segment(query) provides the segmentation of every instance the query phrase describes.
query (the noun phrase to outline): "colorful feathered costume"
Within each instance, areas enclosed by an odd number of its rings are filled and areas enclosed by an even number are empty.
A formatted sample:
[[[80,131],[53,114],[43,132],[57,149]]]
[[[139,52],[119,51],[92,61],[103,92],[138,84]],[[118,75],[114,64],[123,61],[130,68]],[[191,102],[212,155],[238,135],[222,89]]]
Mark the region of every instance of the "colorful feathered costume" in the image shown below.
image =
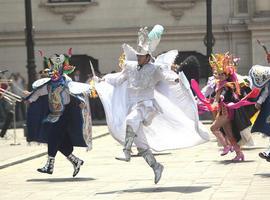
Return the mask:
[[[49,68],[48,71],[49,78],[42,78],[33,83],[33,90],[29,96],[25,100],[30,103],[27,116],[27,126],[28,130],[27,141],[31,142],[34,141],[48,144],[48,163],[42,168],[38,169],[39,172],[52,174],[54,165],[54,158],[56,155],[57,151],[59,151],[66,156],[68,160],[70,160],[74,167],[73,177],[78,173],[83,161],[72,154],[73,150],[73,146],[87,147],[87,149],[91,149],[92,145],[92,128],[89,104],[88,101],[88,95],[90,92],[90,85],[76,82],[73,82],[66,74],[72,73],[75,67],[69,64],[69,60],[70,56],[62,54],[60,55],[55,54],[55,55],[49,58],[43,57]]]
[[[257,100],[257,103],[260,107],[260,111],[258,116],[253,126],[251,131],[254,132],[258,132],[264,134],[264,135],[269,137],[270,135],[270,91],[269,93],[270,87],[270,67],[264,66],[257,65],[253,66],[249,72],[249,76],[250,76],[255,87],[260,88],[261,92]],[[268,149],[269,150],[259,153],[259,156],[270,161],[270,145]]]
[[[246,106],[256,104],[250,100],[258,95],[258,90],[249,91],[248,85],[243,84],[239,82],[236,72],[236,63],[238,60],[231,55],[227,54],[217,54],[213,55],[209,62],[213,69],[214,77],[213,81],[215,84],[211,84],[211,88],[215,90],[215,95],[213,99],[208,99],[201,93],[197,84],[195,81],[192,81],[192,86],[199,99],[203,103],[204,109],[213,112],[215,116],[215,120],[211,128],[212,131],[219,141],[224,147],[223,151],[221,155],[226,155],[229,151],[233,149],[236,151],[237,155],[234,160],[243,160],[243,154],[242,154],[239,146],[236,142],[240,140],[241,136],[240,132],[246,129],[251,125],[250,118],[253,113],[247,112],[245,105]],[[222,128],[227,138],[224,138],[221,132]]]

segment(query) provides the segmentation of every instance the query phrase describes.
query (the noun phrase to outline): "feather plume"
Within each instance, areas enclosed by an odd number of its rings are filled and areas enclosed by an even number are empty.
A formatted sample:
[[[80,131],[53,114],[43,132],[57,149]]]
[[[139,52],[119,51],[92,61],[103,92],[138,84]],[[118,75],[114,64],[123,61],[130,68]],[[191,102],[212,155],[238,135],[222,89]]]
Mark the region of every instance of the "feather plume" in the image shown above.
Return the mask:
[[[161,35],[162,35],[164,31],[164,27],[160,25],[155,25],[154,27],[148,35],[148,37],[150,42],[149,47],[150,52],[156,51],[155,50],[160,41],[161,37]]]

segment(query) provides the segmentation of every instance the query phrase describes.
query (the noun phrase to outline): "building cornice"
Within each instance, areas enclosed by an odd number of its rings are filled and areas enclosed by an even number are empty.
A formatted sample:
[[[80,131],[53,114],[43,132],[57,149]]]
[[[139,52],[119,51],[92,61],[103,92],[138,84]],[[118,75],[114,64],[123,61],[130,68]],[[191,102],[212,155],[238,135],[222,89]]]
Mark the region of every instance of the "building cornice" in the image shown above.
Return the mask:
[[[270,25],[270,21],[266,22],[260,22],[250,23],[248,26],[248,30],[257,31],[267,31],[268,35],[269,35]]]
[[[82,30],[72,30],[42,31],[37,30],[34,32],[34,36],[36,44],[46,45],[47,44],[98,44],[115,43],[130,42],[135,43],[137,39],[137,34],[138,28],[134,27],[135,28],[117,28]],[[164,41],[202,40],[205,36],[206,30],[205,26],[190,26],[180,27],[172,26],[170,27],[165,27],[165,32],[162,38],[163,42]],[[25,36],[23,31],[13,31],[11,32],[0,32],[0,45],[4,46],[25,45]],[[248,31],[244,26],[213,25],[213,32],[216,39],[221,39],[227,37],[225,33],[232,32],[237,32],[242,33]]]

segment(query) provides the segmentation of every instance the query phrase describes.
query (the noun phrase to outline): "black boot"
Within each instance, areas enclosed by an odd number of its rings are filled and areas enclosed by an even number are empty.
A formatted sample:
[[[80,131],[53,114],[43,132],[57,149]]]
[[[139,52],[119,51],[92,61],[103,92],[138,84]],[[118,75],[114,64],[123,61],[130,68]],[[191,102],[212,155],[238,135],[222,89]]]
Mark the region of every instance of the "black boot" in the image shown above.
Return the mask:
[[[53,173],[54,165],[55,158],[54,157],[50,157],[49,155],[48,160],[44,167],[42,168],[37,169],[38,172],[51,174]]]
[[[67,158],[73,165],[74,169],[73,176],[74,177],[79,173],[81,165],[85,164],[84,163],[84,161],[79,159],[79,158],[75,156],[72,154],[70,154]]]

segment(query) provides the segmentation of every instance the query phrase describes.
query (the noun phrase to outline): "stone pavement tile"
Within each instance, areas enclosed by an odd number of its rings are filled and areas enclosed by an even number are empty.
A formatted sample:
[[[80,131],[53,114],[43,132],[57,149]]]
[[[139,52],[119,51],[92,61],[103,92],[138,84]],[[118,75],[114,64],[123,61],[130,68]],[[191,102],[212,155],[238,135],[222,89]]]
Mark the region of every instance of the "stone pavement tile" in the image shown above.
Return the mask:
[[[161,181],[156,186],[153,182],[154,175],[152,170],[141,157],[133,157],[130,163],[115,160],[115,156],[121,151],[122,147],[109,136],[106,136],[93,141],[93,150],[87,153],[84,148],[76,148],[74,153],[85,161],[77,178],[72,178],[73,167],[67,159],[59,153],[57,155],[54,174],[52,175],[41,174],[36,172],[36,168],[43,166],[46,161],[46,156],[0,170],[0,194],[4,194],[5,200],[12,200],[17,198],[18,196],[28,200],[45,199],[70,199],[75,200],[80,199],[129,199],[127,200],[138,199],[188,199],[202,200],[223,199],[237,200],[244,199],[256,199],[252,197],[260,195],[260,200],[269,197],[270,193],[268,180],[270,176],[269,164],[256,156],[261,149],[244,150],[250,161],[241,163],[231,163],[230,159],[235,155],[233,154],[223,157],[219,156],[218,147],[214,141],[192,148],[165,152],[156,156],[156,159],[165,166],[164,172]],[[261,137],[255,137],[258,143],[269,145]],[[106,132],[104,127],[99,129],[100,132]]]
[[[197,179],[196,179],[193,185],[213,185],[211,186],[217,185],[221,185],[221,184],[223,181],[223,177],[201,177]]]
[[[199,200],[197,199],[202,200],[210,200],[211,199],[211,195],[184,195],[179,198],[179,197],[177,198],[180,200]]]
[[[269,200],[269,193],[265,194],[250,194],[245,197],[244,200]]]
[[[222,182],[221,186],[224,187],[230,187],[236,185],[250,185],[251,181],[250,179],[241,180],[240,178],[235,180],[231,179],[226,179]]]
[[[223,191],[219,192],[215,192],[215,194],[211,196],[211,200],[220,199],[235,199],[235,200],[239,199],[243,199],[245,196],[245,192],[234,192],[226,191]]]
[[[270,187],[268,186],[264,187],[266,186],[258,186],[256,187],[250,187],[247,192],[247,194],[269,194]]]
[[[16,160],[21,156],[28,154],[30,155],[34,153],[39,154],[37,153],[43,152],[46,147],[45,145],[33,143],[30,146],[26,141],[24,134],[23,129],[17,129],[16,132],[16,143],[18,143],[21,145],[10,145],[14,143],[14,137],[13,130],[9,129],[6,134],[5,138],[0,138],[0,150],[1,154],[0,161],[0,165],[2,165],[6,161],[10,159]]]
[[[163,200],[168,199],[177,200],[181,194],[172,192],[170,192],[162,193],[164,192],[160,193],[159,192],[158,199],[165,199]],[[153,193],[147,197],[149,198],[147,199],[156,199],[156,197],[151,195],[153,194]]]
[[[46,155],[47,147],[45,144],[40,144],[34,143],[28,144],[24,136],[23,129],[17,129],[16,132],[16,141],[21,144],[13,146],[9,144],[13,142],[13,137],[14,135],[12,129],[9,129],[5,137],[6,138],[0,138],[0,151],[5,153],[1,154],[0,161],[0,169],[6,168],[6,167],[24,162],[25,162],[32,159]],[[93,137],[94,139],[104,135],[108,134],[108,131],[107,126],[94,126],[93,129]]]
[[[201,200],[209,200],[209,197],[208,196],[204,197],[181,197],[176,200],[197,200],[199,198]]]

